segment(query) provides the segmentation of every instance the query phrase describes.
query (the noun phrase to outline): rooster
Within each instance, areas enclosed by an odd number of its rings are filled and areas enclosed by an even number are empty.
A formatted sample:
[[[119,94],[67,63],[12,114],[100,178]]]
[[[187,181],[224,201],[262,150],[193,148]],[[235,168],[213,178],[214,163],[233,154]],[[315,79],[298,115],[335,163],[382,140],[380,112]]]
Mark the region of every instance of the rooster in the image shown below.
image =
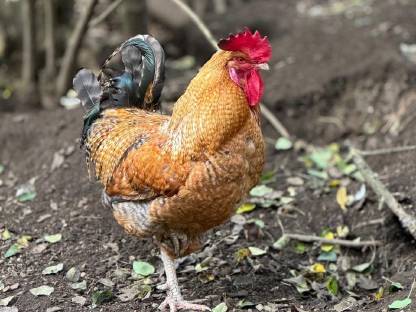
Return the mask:
[[[73,85],[86,111],[81,141],[86,153],[88,168],[93,170],[103,187],[102,200],[105,206],[111,207],[115,219],[129,234],[142,238],[153,238],[160,250],[166,276],[166,283],[160,287],[167,291],[166,299],[159,305],[161,310],[177,311],[181,309],[200,310],[210,310],[205,306],[183,300],[177,281],[174,261],[201,248],[202,235],[209,230],[229,220],[238,205],[258,180],[264,164],[264,144],[259,123],[259,103],[263,93],[263,82],[258,70],[268,68],[267,63],[271,56],[271,47],[268,38],[247,29],[219,41],[217,51],[192,80],[183,95],[177,100],[171,116],[159,114],[158,105],[164,81],[164,51],[158,41],[149,35],[138,35],[127,40],[105,61],[98,76],[86,69],[81,69],[74,78]]]

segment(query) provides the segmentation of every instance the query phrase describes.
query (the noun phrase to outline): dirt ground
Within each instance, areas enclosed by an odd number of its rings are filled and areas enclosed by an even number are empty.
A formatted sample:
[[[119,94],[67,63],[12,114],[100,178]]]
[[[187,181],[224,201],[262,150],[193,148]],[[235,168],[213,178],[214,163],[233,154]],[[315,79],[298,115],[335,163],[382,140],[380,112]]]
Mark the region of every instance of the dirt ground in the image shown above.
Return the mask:
[[[271,71],[264,76],[266,87],[265,104],[271,108],[292,134],[295,147],[287,151],[276,151],[274,142],[278,136],[267,122],[262,122],[267,143],[267,170],[274,170],[273,178],[267,185],[291,200],[269,207],[259,203],[254,210],[211,232],[202,252],[179,261],[178,271],[184,297],[188,299],[206,298],[210,307],[225,301],[230,311],[386,311],[393,301],[406,298],[415,277],[415,241],[404,231],[396,218],[368,187],[363,200],[342,211],[336,200],[337,188],[328,186],[331,182],[314,177],[302,157],[309,154],[308,145],[325,146],[332,143],[341,148],[340,155],[345,156],[345,144],[352,144],[363,150],[368,150],[413,144],[416,133],[416,66],[400,51],[400,45],[416,42],[416,4],[411,0],[362,1],[263,1],[235,8],[225,16],[214,16],[206,19],[215,34],[220,36],[246,25],[269,34],[274,50]],[[0,175],[0,234],[7,230],[12,233],[10,239],[0,241],[0,299],[15,296],[9,304],[21,311],[91,311],[91,295],[100,290],[111,290],[115,297],[92,310],[99,311],[155,311],[165,295],[155,288],[164,279],[157,248],[150,242],[139,240],[125,234],[113,219],[111,212],[100,205],[100,186],[89,179],[79,143],[82,115],[81,109],[70,110],[58,109],[53,111],[13,112],[0,114],[0,163],[5,169]],[[367,157],[368,162],[381,180],[410,213],[415,213],[416,189],[416,164],[414,151]],[[380,240],[383,244],[376,248],[351,249],[343,248],[336,250],[337,261],[317,261],[322,252],[318,245],[303,245],[293,241],[280,251],[272,246],[282,234],[279,219],[286,232],[319,235],[326,230],[336,231],[337,226],[348,226],[347,239]],[[196,69],[192,68],[180,73],[169,71],[164,101],[173,101]],[[133,260],[147,261],[156,267],[156,273],[144,280],[131,275]],[[81,273],[80,281],[86,281],[86,289],[73,289],[64,274],[72,267],[76,267]],[[36,198],[24,202],[17,200],[16,192],[30,180],[34,186]],[[21,235],[31,235],[31,240],[16,255],[6,258],[5,253]],[[118,295],[133,284],[145,290],[134,299],[123,301]],[[354,194],[362,184],[357,179],[344,176],[335,179],[347,184],[348,194]],[[309,291],[302,292],[287,280],[294,275],[307,278]],[[54,286],[54,292],[48,296],[33,296],[29,290],[42,285]],[[64,269],[56,274],[44,275],[42,269],[63,262]],[[338,281],[338,294],[331,294],[325,284],[331,275]],[[241,256],[246,247],[254,247],[267,251],[264,255]],[[317,262],[324,264],[327,273],[304,273]],[[44,235],[62,233],[62,239],[55,243],[44,242]],[[402,284],[403,289],[393,292],[385,278]],[[348,299],[354,302],[350,308],[339,306]],[[414,301],[402,311],[416,311]],[[265,226],[252,223],[251,219],[262,220]],[[352,275],[359,281],[349,287]],[[367,263],[363,271],[353,266]],[[384,293],[380,295],[379,287],[384,287]]]

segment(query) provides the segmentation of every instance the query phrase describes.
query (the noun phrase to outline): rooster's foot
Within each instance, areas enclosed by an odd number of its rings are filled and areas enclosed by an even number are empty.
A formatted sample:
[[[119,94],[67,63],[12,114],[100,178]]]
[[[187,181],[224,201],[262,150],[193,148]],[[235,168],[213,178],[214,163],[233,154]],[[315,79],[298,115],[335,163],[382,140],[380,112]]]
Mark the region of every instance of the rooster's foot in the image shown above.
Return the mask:
[[[165,311],[169,305],[169,311],[172,312],[176,312],[180,310],[201,311],[211,311],[211,310],[208,306],[192,303],[193,302],[182,300],[184,299],[180,297],[178,298],[171,294],[170,293],[164,301],[163,301],[159,307],[160,310]]]

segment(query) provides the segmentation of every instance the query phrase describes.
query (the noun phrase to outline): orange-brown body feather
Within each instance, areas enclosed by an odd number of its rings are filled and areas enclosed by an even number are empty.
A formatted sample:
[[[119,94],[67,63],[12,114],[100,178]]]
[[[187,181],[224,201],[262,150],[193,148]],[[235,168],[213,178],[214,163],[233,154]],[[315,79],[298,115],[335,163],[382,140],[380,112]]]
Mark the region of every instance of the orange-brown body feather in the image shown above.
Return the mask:
[[[130,233],[140,236],[155,236],[162,240],[172,233],[186,236],[189,242],[183,253],[191,252],[198,246],[197,242],[200,234],[228,220],[234,212],[237,205],[257,182],[263,167],[264,157],[264,145],[259,124],[259,108],[248,106],[246,97],[241,88],[230,79],[226,63],[232,52],[219,51],[204,65],[175,105],[173,113],[171,117],[149,112],[134,108],[121,108],[105,110],[100,118],[92,126],[86,143],[95,172],[110,197],[116,197],[129,201],[146,201],[147,225],[145,228],[127,209],[114,210],[114,215],[118,222]]]

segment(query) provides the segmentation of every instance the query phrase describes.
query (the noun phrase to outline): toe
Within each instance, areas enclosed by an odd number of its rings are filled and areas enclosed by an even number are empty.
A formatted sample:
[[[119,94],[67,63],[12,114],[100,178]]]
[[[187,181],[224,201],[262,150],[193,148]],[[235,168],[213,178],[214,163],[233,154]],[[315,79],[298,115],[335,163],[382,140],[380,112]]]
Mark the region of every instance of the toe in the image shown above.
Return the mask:
[[[197,311],[211,311],[211,310],[208,306],[196,304],[190,302],[184,301],[180,302],[179,301],[177,306],[179,309]]]
[[[161,291],[165,291],[169,290],[169,287],[167,283],[162,284],[158,285],[157,284],[156,288]]]

